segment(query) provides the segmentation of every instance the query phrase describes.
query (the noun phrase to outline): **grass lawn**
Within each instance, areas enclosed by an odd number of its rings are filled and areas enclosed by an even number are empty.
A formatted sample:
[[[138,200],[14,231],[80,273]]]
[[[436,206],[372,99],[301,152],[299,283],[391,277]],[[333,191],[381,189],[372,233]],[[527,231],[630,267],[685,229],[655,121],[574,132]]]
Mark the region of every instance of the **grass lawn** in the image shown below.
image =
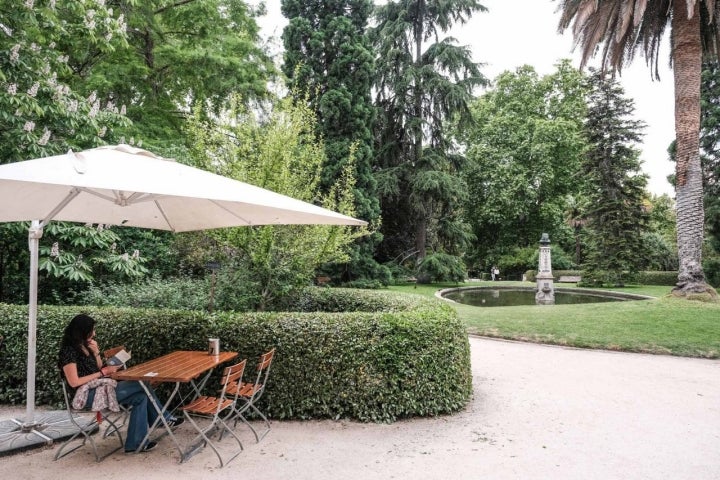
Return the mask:
[[[452,304],[467,327],[468,333],[500,338],[580,347],[710,358],[720,358],[720,304],[711,304],[677,299],[667,296],[671,288],[655,286],[633,286],[611,290],[654,296],[653,300],[613,302],[592,304],[539,306],[495,307],[477,307],[459,304]],[[464,284],[402,285],[390,286],[390,290],[433,296],[438,289],[460,286],[534,286],[528,282],[468,282]]]

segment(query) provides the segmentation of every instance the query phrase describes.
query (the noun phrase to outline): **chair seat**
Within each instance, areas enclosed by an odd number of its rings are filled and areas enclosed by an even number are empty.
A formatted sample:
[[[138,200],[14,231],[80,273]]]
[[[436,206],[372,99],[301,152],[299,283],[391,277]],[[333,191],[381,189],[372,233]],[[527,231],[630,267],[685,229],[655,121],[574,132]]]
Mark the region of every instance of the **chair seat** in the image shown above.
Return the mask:
[[[233,402],[233,400],[206,396],[203,396],[196,399],[190,403],[182,407],[182,410],[191,413],[203,415],[212,415],[219,411],[221,411],[231,406]]]
[[[240,382],[239,384],[235,384],[231,386],[228,386],[228,392],[234,395],[235,394],[242,397],[251,397],[258,392],[263,389],[263,384],[256,384],[245,382]]]

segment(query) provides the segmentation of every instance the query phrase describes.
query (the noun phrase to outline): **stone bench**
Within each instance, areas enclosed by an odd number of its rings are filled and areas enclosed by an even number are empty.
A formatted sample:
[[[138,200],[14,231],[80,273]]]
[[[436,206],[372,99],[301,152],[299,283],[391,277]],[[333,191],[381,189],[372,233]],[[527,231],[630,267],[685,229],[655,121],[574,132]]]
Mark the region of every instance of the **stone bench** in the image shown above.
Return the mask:
[[[563,275],[558,278],[557,282],[560,283],[576,283],[581,281],[581,276],[577,275]]]

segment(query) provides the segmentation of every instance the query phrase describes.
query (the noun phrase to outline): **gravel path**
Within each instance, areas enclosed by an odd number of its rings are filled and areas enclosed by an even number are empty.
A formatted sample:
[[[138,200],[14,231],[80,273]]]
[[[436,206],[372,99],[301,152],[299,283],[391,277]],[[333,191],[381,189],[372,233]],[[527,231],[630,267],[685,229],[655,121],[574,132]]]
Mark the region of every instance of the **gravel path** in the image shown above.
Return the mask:
[[[396,422],[390,425],[362,424],[344,421],[274,422],[272,432],[258,445],[247,431],[241,431],[246,451],[223,470],[218,468],[215,455],[208,448],[182,465],[177,463],[177,453],[166,438],[153,452],[137,455],[116,454],[98,465],[84,449],[54,463],[54,448],[34,450],[0,458],[0,470],[5,478],[29,479],[65,477],[115,479],[178,479],[230,478],[335,480],[360,478],[369,479],[634,479],[720,479],[720,361],[583,350],[471,338],[475,395],[465,411],[452,416]],[[0,419],[13,415],[17,412],[6,407],[0,408]]]

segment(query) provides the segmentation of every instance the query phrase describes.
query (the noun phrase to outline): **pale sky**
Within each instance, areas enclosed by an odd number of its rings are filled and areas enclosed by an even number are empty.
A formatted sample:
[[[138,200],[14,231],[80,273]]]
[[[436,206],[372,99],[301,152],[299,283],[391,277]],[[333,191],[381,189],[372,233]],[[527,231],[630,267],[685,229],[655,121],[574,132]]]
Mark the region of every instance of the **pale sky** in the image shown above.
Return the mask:
[[[578,55],[572,52],[573,41],[571,30],[567,30],[562,36],[556,32],[560,13],[556,13],[558,0],[481,0],[482,4],[488,8],[488,12],[477,14],[465,25],[455,27],[450,34],[456,38],[459,44],[470,46],[475,61],[486,64],[481,71],[492,80],[502,71],[514,69],[525,64],[533,66],[540,75],[549,74],[555,70],[554,65],[562,58],[572,58],[574,66],[579,66]],[[627,97],[635,101],[635,118],[644,121],[647,125],[641,147],[644,172],[649,173],[648,188],[654,194],[666,193],[674,197],[674,190],[665,178],[674,171],[674,164],[668,160],[667,148],[674,137],[674,100],[672,72],[668,67],[668,45],[666,41],[660,56],[660,71],[661,81],[651,81],[650,71],[643,57],[637,56],[632,64],[624,69],[619,79]],[[282,47],[279,38],[287,21],[280,13],[280,0],[266,0],[268,15],[259,19],[264,37],[276,36],[273,42],[277,51]]]

